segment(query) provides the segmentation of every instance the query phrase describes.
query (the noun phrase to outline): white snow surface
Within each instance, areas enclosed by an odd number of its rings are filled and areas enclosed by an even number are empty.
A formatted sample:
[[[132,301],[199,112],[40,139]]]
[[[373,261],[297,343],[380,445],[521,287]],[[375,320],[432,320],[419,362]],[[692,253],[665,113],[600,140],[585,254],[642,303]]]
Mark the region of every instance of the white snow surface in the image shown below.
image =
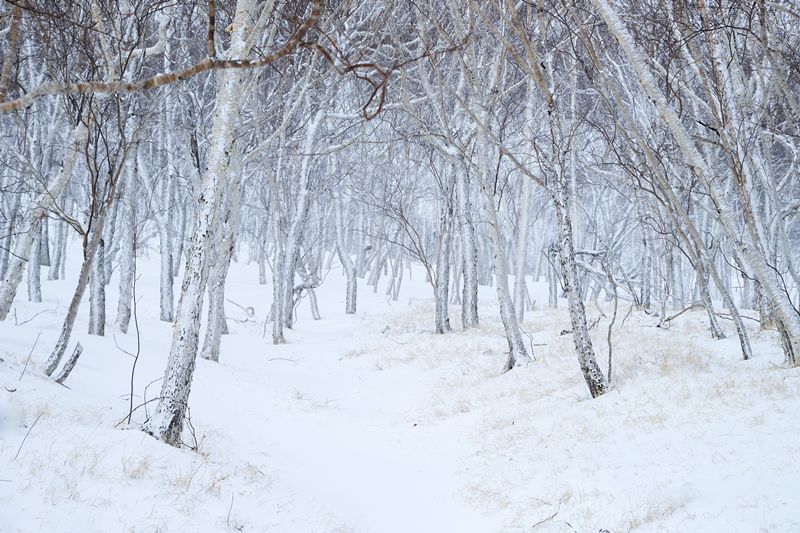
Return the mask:
[[[523,323],[534,345],[534,363],[502,374],[506,346],[492,287],[481,287],[481,328],[460,332],[460,306],[450,306],[453,334],[433,335],[433,293],[420,269],[406,276],[399,303],[387,301],[383,279],[376,293],[360,279],[357,316],[344,315],[344,274],[334,268],[318,291],[323,320],[312,321],[306,299],[300,305],[300,318],[284,345],[273,346],[265,325],[272,289],[257,283],[257,266],[234,263],[228,279],[227,312],[231,334],[224,337],[219,364],[199,359],[189,404],[198,451],[168,447],[137,429],[147,414],[141,406],[127,425],[131,371],[137,333],[121,334],[112,323],[116,313],[116,273],[109,286],[107,337],[87,336],[88,304],[84,301],[70,348],[79,339],[86,349],[64,388],[44,376],[41,368],[57,336],[77,274],[77,264],[70,262],[66,281],[44,281],[42,304],[26,303],[22,289],[11,315],[0,327],[0,532],[228,531],[313,532],[455,532],[800,531],[800,369],[785,369],[775,332],[760,332],[751,320],[755,360],[742,362],[732,325],[726,321],[727,340],[711,341],[702,312],[685,313],[668,329],[656,328],[657,318],[635,311],[619,326],[629,307],[622,304],[614,336],[615,390],[596,400],[589,397],[568,335],[559,335],[570,324],[563,304],[557,311],[538,304]],[[141,351],[135,375],[134,406],[157,395],[171,340],[171,325],[158,320],[158,257],[152,251],[139,258],[137,288]],[[592,332],[599,358],[605,369],[607,317]],[[546,303],[545,286],[534,285],[534,299]],[[256,309],[252,321],[233,303]],[[588,303],[590,321],[601,311]]]

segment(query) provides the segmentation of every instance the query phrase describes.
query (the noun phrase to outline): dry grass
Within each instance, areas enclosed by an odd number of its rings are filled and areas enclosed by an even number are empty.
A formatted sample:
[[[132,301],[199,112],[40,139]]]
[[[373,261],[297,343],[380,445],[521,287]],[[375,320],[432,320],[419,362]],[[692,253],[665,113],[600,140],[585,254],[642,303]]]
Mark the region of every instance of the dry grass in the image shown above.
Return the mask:
[[[642,504],[636,511],[632,511],[620,522],[615,530],[620,531],[634,531],[646,526],[659,522],[667,518],[684,506],[678,502],[666,500],[651,499]]]
[[[343,352],[342,357],[346,359],[350,359],[357,358],[361,357],[371,352],[371,350],[365,346],[361,347],[347,350]]]
[[[122,468],[125,475],[128,479],[136,480],[141,479],[150,471],[150,460],[148,456],[144,455],[142,456],[129,458],[127,460],[123,458]]]
[[[512,507],[514,502],[509,497],[507,492],[499,489],[494,490],[488,485],[481,483],[473,483],[466,486],[464,496],[467,501],[476,507],[485,509],[494,512],[503,511]]]
[[[691,341],[677,342],[677,339],[673,339],[660,335],[650,335],[640,332],[633,334],[627,332],[626,336],[620,335],[615,343],[613,361],[614,370],[613,375],[615,381],[620,384],[647,376],[654,377],[675,377],[706,372],[711,368],[712,355],[707,349],[699,347]]]
[[[172,487],[181,491],[188,491],[192,485],[198,473],[203,467],[206,461],[198,461],[193,463],[188,469],[182,472],[178,472],[177,476],[173,477],[168,474],[166,478],[168,482]]]

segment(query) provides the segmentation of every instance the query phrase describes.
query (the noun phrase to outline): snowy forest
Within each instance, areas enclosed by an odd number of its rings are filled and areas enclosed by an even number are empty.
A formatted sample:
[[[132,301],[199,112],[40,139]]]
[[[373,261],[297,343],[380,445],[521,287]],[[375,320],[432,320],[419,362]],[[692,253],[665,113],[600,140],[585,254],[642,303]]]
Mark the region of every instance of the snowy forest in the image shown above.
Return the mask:
[[[0,532],[97,531],[465,532],[800,531],[800,75],[800,3],[790,0],[0,0],[0,485]]]

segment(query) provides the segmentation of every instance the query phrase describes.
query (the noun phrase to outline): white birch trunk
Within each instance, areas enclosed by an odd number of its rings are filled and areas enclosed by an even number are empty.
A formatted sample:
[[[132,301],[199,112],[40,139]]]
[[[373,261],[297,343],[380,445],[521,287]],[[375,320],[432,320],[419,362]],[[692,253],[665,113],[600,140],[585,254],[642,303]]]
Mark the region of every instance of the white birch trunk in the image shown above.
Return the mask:
[[[345,314],[355,314],[357,306],[357,274],[355,265],[345,246],[344,231],[344,222],[341,201],[336,201],[335,208],[336,244],[336,250],[346,276],[346,291]]]
[[[558,307],[558,292],[559,288],[558,277],[558,247],[554,244],[551,243],[547,248],[548,266],[547,272],[548,286],[548,303],[549,307],[556,308]]]
[[[135,204],[133,190],[136,185],[135,176],[131,176],[121,195],[118,215],[119,219],[118,230],[120,234],[118,241],[119,245],[119,297],[117,309],[117,325],[122,333],[127,333],[132,313],[133,284],[136,273],[136,227]],[[132,172],[135,165],[128,163],[128,171]]]
[[[501,319],[509,347],[508,358],[503,370],[510,370],[520,364],[525,365],[529,363],[531,359],[524,344],[515,313],[508,284],[508,272],[505,252],[503,248],[504,241],[500,232],[500,227],[494,203],[494,195],[487,185],[485,177],[481,180],[481,189],[484,202],[484,211],[488,222],[494,261],[496,281],[496,290],[500,311]]]
[[[529,213],[530,209],[530,200],[532,181],[528,179],[523,179],[522,188],[522,197],[520,201],[520,210],[516,248],[516,259],[514,295],[515,312],[519,321],[523,322],[525,310],[525,302],[527,291],[525,278],[527,262]]]
[[[188,214],[186,205],[182,205],[177,214],[178,220],[177,229],[171,250],[172,270],[173,278],[178,276],[180,272],[180,266],[185,259],[184,255],[186,240],[186,231]]]
[[[562,283],[567,300],[572,328],[572,333],[580,367],[587,385],[593,398],[605,394],[608,390],[608,382],[597,364],[593,347],[587,324],[584,304],[580,294],[579,281],[575,258],[570,210],[570,189],[563,174],[559,174],[555,178],[554,202],[558,224],[559,243],[558,248],[562,278]]]
[[[298,265],[300,251],[311,204],[311,197],[309,189],[311,155],[303,155],[300,174],[300,190],[297,194],[295,215],[290,229],[285,252],[284,287],[283,318],[285,327],[291,328],[294,322],[293,309],[294,281]],[[309,125],[303,149],[303,154],[312,154],[319,127],[325,114],[325,110],[319,109]]]
[[[42,232],[39,244],[40,248],[40,265],[49,267],[51,265],[49,235],[49,219],[45,218],[42,222]]]
[[[53,255],[48,273],[48,280],[54,280],[63,279],[67,239],[67,224],[59,221],[56,226],[55,236],[53,246]]]
[[[440,230],[439,244],[437,253],[434,285],[435,305],[435,333],[442,334],[451,331],[448,309],[449,299],[450,269],[452,214],[452,207],[450,206],[449,193],[445,192],[445,196],[441,209],[439,226]]]
[[[21,194],[14,194],[6,224],[5,225],[0,248],[0,278],[5,279],[9,264],[9,260],[11,256],[12,237],[16,232],[16,227],[21,201]]]
[[[173,239],[166,228],[159,228],[160,256],[160,281],[159,288],[160,302],[159,304],[161,321],[170,322],[174,320],[174,279],[172,245]]]
[[[465,329],[479,326],[478,303],[478,247],[473,220],[473,211],[468,180],[462,167],[456,178],[456,188],[461,226],[461,232],[463,256],[463,276],[462,309],[461,315],[462,325]]]
[[[218,362],[220,352],[222,335],[227,332],[227,327],[225,315],[225,284],[235,245],[235,234],[240,204],[240,193],[238,189],[239,177],[232,177],[226,196],[224,219],[219,226],[218,235],[218,242],[214,262],[211,268],[208,286],[209,299],[207,328],[201,356],[205,359]],[[232,174],[241,174],[237,171]]]
[[[106,307],[105,288],[105,247],[104,240],[101,238],[97,247],[92,263],[90,283],[90,309],[88,333],[92,335],[104,336]]]
[[[175,446],[180,446],[182,432],[197,355],[201,313],[209,266],[208,255],[213,248],[214,227],[217,222],[221,197],[227,177],[237,120],[240,112],[245,85],[243,71],[233,69],[220,72],[213,123],[207,155],[207,167],[202,179],[189,246],[180,297],[177,308],[172,344],[157,407],[143,429],[165,443]],[[247,53],[248,24],[252,16],[252,1],[239,0],[237,4],[229,53],[230,57],[241,57]],[[249,35],[254,40],[259,36]]]
[[[31,249],[27,272],[28,290],[28,298],[30,302],[40,303],[42,298],[41,289],[41,250],[40,241],[43,237],[41,230],[39,234],[32,244]]]

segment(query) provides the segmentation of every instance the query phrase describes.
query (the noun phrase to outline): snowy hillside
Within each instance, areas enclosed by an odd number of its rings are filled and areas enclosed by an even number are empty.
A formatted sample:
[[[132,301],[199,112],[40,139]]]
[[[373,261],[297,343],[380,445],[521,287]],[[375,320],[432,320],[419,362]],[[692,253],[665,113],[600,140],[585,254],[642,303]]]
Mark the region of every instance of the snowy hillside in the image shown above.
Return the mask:
[[[332,272],[318,293],[323,319],[311,321],[306,300],[301,305],[302,318],[284,346],[273,346],[263,335],[268,287],[257,285],[256,267],[233,263],[228,283],[230,335],[225,336],[219,364],[200,359],[189,407],[198,450],[172,448],[135,429],[146,414],[141,406],[127,425],[128,397],[136,334],[113,332],[103,338],[84,335],[87,315],[82,311],[76,328],[86,350],[65,388],[42,376],[42,365],[58,331],[60,311],[70,293],[70,281],[53,281],[42,304],[17,303],[14,319],[2,323],[0,436],[0,530],[5,532],[176,531],[384,532],[649,531],[789,531],[800,527],[797,508],[800,468],[795,458],[800,439],[800,371],[776,368],[783,360],[774,335],[753,332],[756,360],[740,362],[735,340],[709,341],[701,313],[686,313],[669,329],[655,328],[656,319],[635,311],[615,335],[616,390],[594,401],[589,398],[576,364],[570,337],[557,334],[569,324],[565,311],[537,307],[525,320],[536,360],[529,365],[501,374],[507,348],[495,308],[482,304],[483,325],[477,329],[440,336],[432,333],[433,302],[421,270],[415,270],[399,303],[387,302],[381,291],[362,290],[361,310],[355,317],[342,314],[344,286],[340,270]],[[158,321],[157,256],[141,259],[137,295],[142,348],[135,375],[134,406],[156,395],[168,351],[171,325]],[[597,346],[602,346],[606,319],[595,329]],[[235,304],[256,309],[252,320]]]

